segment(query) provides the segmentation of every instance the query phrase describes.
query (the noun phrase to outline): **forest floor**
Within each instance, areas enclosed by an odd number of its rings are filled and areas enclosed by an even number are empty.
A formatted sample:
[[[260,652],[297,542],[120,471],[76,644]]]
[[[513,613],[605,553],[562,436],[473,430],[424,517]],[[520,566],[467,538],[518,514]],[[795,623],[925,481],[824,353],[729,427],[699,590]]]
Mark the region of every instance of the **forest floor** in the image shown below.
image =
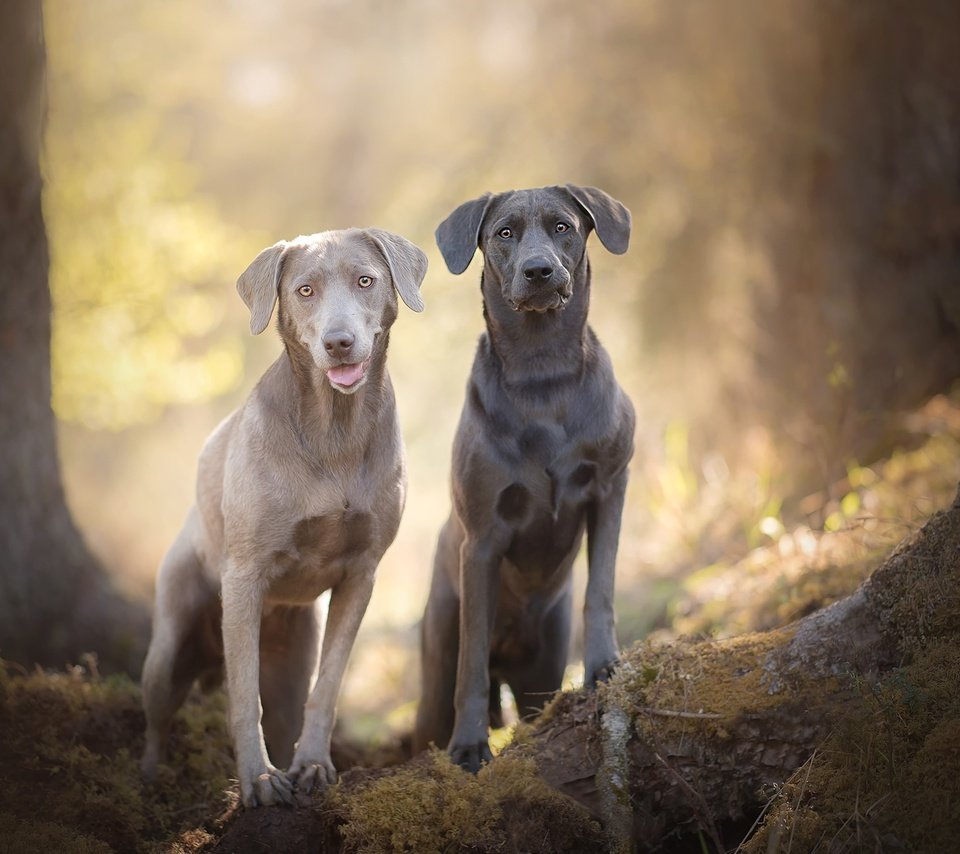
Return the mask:
[[[18,852],[177,852],[262,850],[266,839],[271,850],[546,851],[600,850],[604,840],[598,825],[578,804],[546,786],[520,750],[498,759],[474,778],[449,765],[442,754],[427,754],[406,763],[402,744],[372,747],[335,741],[334,762],[344,773],[338,788],[314,798],[310,808],[243,811],[239,806],[222,691],[192,695],[174,723],[169,761],[151,787],[141,783],[137,765],[144,725],[138,685],[123,676],[100,677],[93,656],[61,672],[27,671],[11,663],[0,669],[0,849]],[[960,652],[936,646],[868,690],[870,704],[812,754],[793,776],[757,797],[757,811],[721,839],[695,832],[664,843],[669,851],[944,851],[952,838],[944,828],[960,828],[960,697]],[[852,593],[903,537],[917,531],[934,512],[949,506],[960,480],[960,398],[938,396],[912,417],[913,441],[870,467],[855,467],[821,499],[810,498],[807,510],[823,524],[789,523],[741,560],[703,568],[686,579],[670,607],[670,625],[640,646],[625,653],[625,661],[642,673],[652,645],[679,661],[685,644],[704,638],[722,638],[777,628]],[[574,714],[569,691],[547,713]],[[520,742],[532,731],[526,724],[513,737]]]

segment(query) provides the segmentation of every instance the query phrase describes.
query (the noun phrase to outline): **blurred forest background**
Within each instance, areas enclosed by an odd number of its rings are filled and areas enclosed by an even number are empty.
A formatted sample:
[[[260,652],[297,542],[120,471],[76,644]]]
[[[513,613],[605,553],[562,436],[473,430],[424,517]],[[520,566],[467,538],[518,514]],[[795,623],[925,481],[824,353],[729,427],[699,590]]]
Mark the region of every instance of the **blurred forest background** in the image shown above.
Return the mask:
[[[385,558],[348,676],[340,719],[365,736],[408,725],[417,688],[416,624],[424,604],[436,533],[447,513],[449,450],[481,321],[478,260],[461,278],[449,275],[433,243],[433,229],[457,204],[482,192],[569,182],[599,186],[629,206],[635,219],[631,251],[615,259],[593,240],[594,294],[591,317],[640,416],[618,568],[620,642],[678,628],[695,579],[706,584],[759,547],[781,556],[766,564],[771,590],[795,550],[812,556],[824,536],[856,526],[891,544],[939,505],[923,476],[898,482],[883,504],[868,487],[884,474],[873,464],[891,455],[957,483],[956,440],[942,440],[919,461],[908,455],[934,434],[960,434],[954,383],[960,375],[960,60],[956,9],[948,1],[924,3],[925,15],[906,2],[612,0],[603,4],[357,0],[166,0],[47,0],[44,7],[48,60],[44,207],[51,249],[53,395],[69,504],[90,546],[128,595],[149,602],[156,567],[192,500],[196,456],[207,433],[243,398],[280,349],[273,331],[253,340],[233,283],[260,248],[279,239],[330,228],[373,225],[401,232],[429,252],[424,315],[403,312],[393,330],[390,361],[408,453],[410,492],[400,534]],[[709,593],[729,605],[736,583]]]

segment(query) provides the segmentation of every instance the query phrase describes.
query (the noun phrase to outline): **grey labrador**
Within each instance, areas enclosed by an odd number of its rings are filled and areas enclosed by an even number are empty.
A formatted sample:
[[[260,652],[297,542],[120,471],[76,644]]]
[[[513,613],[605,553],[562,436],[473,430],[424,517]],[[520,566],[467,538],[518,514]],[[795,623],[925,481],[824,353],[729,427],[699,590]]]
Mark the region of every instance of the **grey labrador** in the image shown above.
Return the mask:
[[[418,290],[428,265],[425,254],[402,237],[376,229],[349,229],[282,241],[262,251],[237,281],[238,291],[250,310],[252,333],[264,331],[278,302],[278,328],[285,349],[240,408],[224,420],[206,442],[199,459],[196,503],[159,570],[152,638],[142,675],[147,727],[142,769],[149,778],[163,759],[171,720],[196,678],[207,678],[225,663],[232,733],[242,800],[246,806],[292,801],[295,792],[337,779],[329,752],[337,699],[347,660],[370,596],[378,563],[395,536],[405,501],[406,471],[393,390],[385,364],[390,327],[399,311],[396,291],[415,312],[424,308]],[[318,667],[320,624],[315,599],[332,590]]]
[[[437,241],[450,271],[463,273],[479,245],[485,259],[481,282],[486,332],[480,339],[453,448],[452,513],[440,534],[421,635],[423,684],[414,737],[414,749],[446,744],[455,762],[473,771],[491,757],[487,739],[488,721],[500,718],[500,683],[510,685],[522,715],[538,708],[560,687],[567,659],[571,613],[571,568],[586,528],[588,540],[589,577],[585,604],[585,684],[605,679],[618,658],[613,609],[614,573],[628,464],[632,455],[635,418],[631,403],[617,383],[609,357],[587,322],[591,277],[586,243],[593,229],[608,250],[621,255],[628,248],[631,220],[627,208],[598,189],[568,185],[482,196],[458,207],[436,230]]]

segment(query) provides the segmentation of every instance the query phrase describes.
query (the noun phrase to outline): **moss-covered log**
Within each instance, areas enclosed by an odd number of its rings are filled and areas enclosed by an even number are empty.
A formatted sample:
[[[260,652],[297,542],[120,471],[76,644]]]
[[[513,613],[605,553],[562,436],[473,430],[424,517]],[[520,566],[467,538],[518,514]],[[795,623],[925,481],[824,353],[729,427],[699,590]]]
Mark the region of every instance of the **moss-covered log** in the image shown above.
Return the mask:
[[[954,686],[958,677],[956,657],[945,659],[940,652],[955,645],[960,633],[960,492],[950,509],[934,516],[918,534],[901,544],[854,594],[783,629],[725,640],[634,647],[616,676],[597,696],[564,695],[522,749],[531,751],[546,782],[579,801],[623,839],[628,834],[641,849],[661,844],[668,835],[688,829],[707,835],[720,851],[732,841],[721,839],[724,825],[754,816],[764,799],[762,793],[785,782],[831,736],[874,705],[887,677],[908,672],[914,683],[923,678],[924,662],[939,669]],[[614,737],[605,723],[612,714],[630,721],[630,726],[617,725]],[[624,784],[609,776],[617,768]]]
[[[934,814],[916,806],[937,793],[917,794],[928,777],[935,789],[960,766],[960,586],[960,492],[955,502],[897,548],[856,593],[785,628],[721,641],[684,641],[667,645],[639,644],[627,653],[613,680],[597,692],[564,693],[476,779],[433,756],[383,772],[348,772],[338,792],[311,811],[248,811],[229,822],[216,850],[243,851],[265,842],[281,851],[288,826],[293,835],[352,850],[595,850],[599,822],[613,850],[729,850],[747,836],[746,851],[812,850],[819,839],[842,840],[856,819],[857,840],[828,850],[856,850],[867,831],[896,850],[946,850],[958,824],[956,797]],[[853,765],[852,775],[830,793],[826,782]],[[885,744],[872,760],[866,748],[882,735]],[[869,805],[854,800],[868,791],[880,792]]]

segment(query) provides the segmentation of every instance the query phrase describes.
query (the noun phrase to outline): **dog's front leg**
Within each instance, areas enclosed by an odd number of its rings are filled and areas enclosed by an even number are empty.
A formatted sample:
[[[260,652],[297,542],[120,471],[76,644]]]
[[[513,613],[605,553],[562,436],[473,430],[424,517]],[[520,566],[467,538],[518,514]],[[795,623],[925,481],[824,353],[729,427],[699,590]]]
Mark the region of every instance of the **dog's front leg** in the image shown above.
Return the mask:
[[[305,706],[304,727],[287,776],[296,781],[298,789],[308,792],[317,784],[322,786],[336,782],[337,773],[331,759],[330,746],[340,688],[350,653],[372,592],[376,565],[353,571],[332,590],[323,642],[317,681]]]
[[[496,612],[501,552],[487,540],[467,538],[461,546],[460,565],[460,639],[455,699],[455,721],[448,752],[454,762],[475,774],[483,763],[492,760],[488,742],[489,708],[489,661],[490,639]]]
[[[588,512],[587,521],[588,553],[588,578],[584,609],[584,683],[588,688],[608,679],[619,658],[618,646],[616,641],[614,607],[615,568],[627,477],[625,469],[616,476],[608,492],[596,500]]]
[[[261,706],[259,694],[259,645],[263,595],[254,573],[231,564],[222,577],[222,628],[229,699],[230,721],[237,762],[242,802],[247,807],[293,802],[292,785],[284,773],[270,764],[267,754],[261,724]]]

